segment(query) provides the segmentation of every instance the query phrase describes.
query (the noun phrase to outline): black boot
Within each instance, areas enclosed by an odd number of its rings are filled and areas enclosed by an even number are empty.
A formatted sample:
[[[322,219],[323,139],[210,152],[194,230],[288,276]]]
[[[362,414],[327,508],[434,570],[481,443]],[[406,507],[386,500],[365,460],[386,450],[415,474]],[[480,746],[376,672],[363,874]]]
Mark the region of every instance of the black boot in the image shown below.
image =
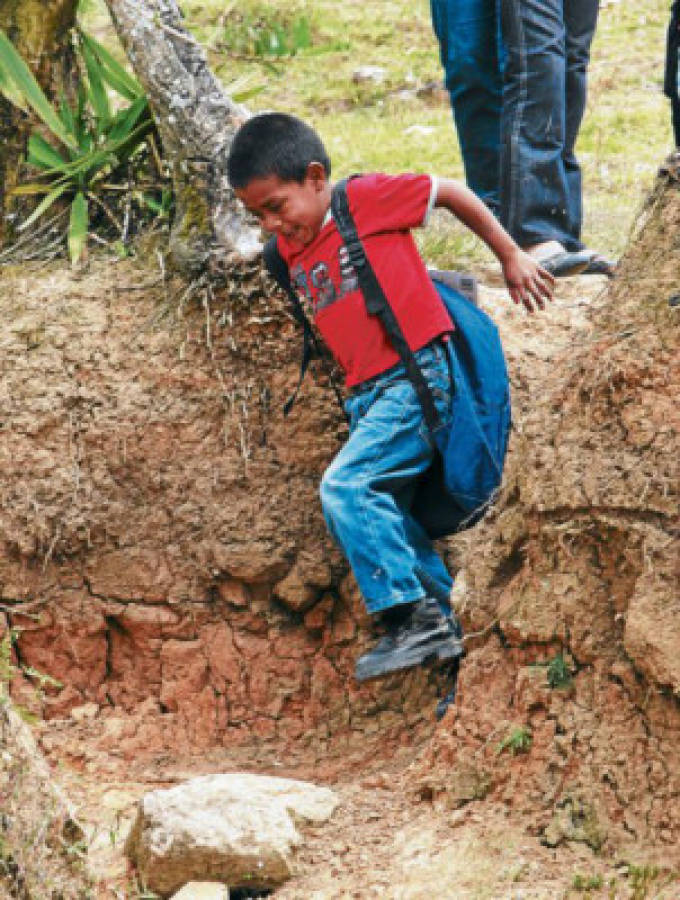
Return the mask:
[[[444,615],[436,599],[427,597],[412,605],[410,613],[400,625],[389,630],[373,649],[359,658],[356,664],[356,679],[362,681],[379,677],[392,672],[413,667],[429,661],[440,661],[453,659],[464,655],[463,646],[452,619]]]

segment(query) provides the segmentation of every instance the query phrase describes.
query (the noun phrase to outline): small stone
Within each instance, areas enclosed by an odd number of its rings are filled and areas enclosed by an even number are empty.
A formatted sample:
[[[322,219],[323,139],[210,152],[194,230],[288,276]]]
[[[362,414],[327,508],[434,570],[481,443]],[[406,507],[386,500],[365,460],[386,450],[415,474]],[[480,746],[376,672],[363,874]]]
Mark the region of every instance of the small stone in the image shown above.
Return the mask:
[[[229,900],[229,890],[227,886],[222,883],[214,882],[190,882],[183,886],[170,900]]]
[[[427,125],[414,124],[404,130],[404,134],[408,135],[429,136],[437,130],[434,126],[425,126]]]
[[[403,89],[399,91],[394,95],[395,99],[402,102],[411,102],[417,99],[417,94],[415,90],[411,89]]]
[[[246,608],[249,604],[248,592],[244,583],[236,579],[226,579],[217,584],[217,589],[220,599],[238,608]]]
[[[360,67],[353,72],[352,77],[353,82],[357,84],[369,82],[376,84],[382,83],[385,79],[386,75],[385,69],[378,66],[366,65]]]
[[[97,704],[93,703],[86,703],[86,704],[72,708],[70,715],[73,720],[77,722],[81,722],[90,719],[96,718],[99,712],[99,708]]]

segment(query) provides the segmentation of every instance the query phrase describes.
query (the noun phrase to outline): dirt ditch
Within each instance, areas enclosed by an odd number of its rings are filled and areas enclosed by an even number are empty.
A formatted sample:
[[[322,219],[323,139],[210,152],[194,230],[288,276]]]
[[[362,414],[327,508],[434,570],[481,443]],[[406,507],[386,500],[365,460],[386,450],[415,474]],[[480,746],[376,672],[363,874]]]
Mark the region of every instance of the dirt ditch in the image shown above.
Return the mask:
[[[2,274],[2,502],[0,506],[0,604],[22,675],[12,682],[15,702],[39,715],[38,742],[100,833],[95,852],[120,886],[125,880],[116,835],[140,790],[202,772],[246,768],[333,782],[345,795],[342,819],[312,842],[298,882],[281,890],[281,897],[311,897],[334,867],[340,874],[317,896],[505,896],[522,882],[525,896],[561,896],[578,865],[632,889],[615,866],[645,864],[668,877],[680,864],[680,703],[678,553],[678,307],[672,304],[680,261],[680,194],[672,167],[651,198],[616,282],[577,278],[561,284],[554,305],[539,317],[511,308],[492,273],[484,272],[483,302],[501,326],[513,379],[515,427],[503,498],[485,523],[445,547],[452,566],[461,569],[459,600],[470,641],[456,706],[435,726],[436,678],[421,670],[366,686],[353,681],[353,662],[371,636],[352,578],[326,534],[316,494],[319,475],[342,441],[344,426],[323,370],[307,381],[288,421],[279,412],[297,379],[299,339],[280,302],[270,303],[259,273],[243,272],[222,292],[161,281],[152,267],[101,261],[78,277],[61,268]],[[461,877],[463,844],[486,873],[481,848],[499,857],[482,893],[431,893]],[[394,835],[381,844],[374,816],[384,816]]]

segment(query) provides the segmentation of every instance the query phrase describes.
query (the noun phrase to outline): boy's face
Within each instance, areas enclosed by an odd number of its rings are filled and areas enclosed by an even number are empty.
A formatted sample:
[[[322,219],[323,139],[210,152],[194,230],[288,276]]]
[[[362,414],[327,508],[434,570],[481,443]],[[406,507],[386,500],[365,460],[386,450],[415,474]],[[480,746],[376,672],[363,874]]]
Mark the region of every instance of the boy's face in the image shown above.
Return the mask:
[[[245,187],[235,190],[236,194],[248,210],[258,218],[266,231],[282,235],[290,242],[303,246],[309,244],[319,233],[330,202],[330,186],[323,165],[313,162],[308,167],[303,183],[282,180],[276,175],[253,179]]]

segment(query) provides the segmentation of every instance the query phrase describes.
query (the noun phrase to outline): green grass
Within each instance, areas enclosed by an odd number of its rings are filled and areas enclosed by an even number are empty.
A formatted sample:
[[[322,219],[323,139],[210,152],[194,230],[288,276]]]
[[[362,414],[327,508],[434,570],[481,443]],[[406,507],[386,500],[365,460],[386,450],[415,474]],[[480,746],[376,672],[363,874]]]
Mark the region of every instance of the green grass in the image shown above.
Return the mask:
[[[592,890],[600,890],[603,886],[604,882],[601,875],[589,876],[579,874],[573,875],[572,884],[572,889],[581,892],[588,892]]]
[[[216,0],[184,0],[187,25],[208,50],[211,66],[226,84],[246,73],[264,89],[249,102],[251,110],[282,109],[302,116],[320,131],[332,156],[336,177],[359,171],[425,171],[461,179],[462,165],[446,94],[418,90],[441,79],[438,49],[431,27],[428,0],[347,0],[343,4],[322,0],[310,7],[299,0],[281,0],[274,6],[261,0],[243,0],[238,5]],[[644,7],[623,1],[603,6],[593,48],[589,82],[589,103],[578,146],[584,173],[584,236],[589,246],[610,254],[620,254],[636,214],[653,181],[658,165],[672,145],[668,102],[661,93],[665,34],[669,5],[667,0],[646,0]],[[449,219],[439,218],[417,238],[428,260],[453,267],[474,266],[490,259],[487,251]],[[288,57],[256,55],[252,37],[278,26],[289,34],[302,17],[310,30],[308,44]],[[381,66],[386,75],[382,83],[354,84],[352,73],[361,65]],[[107,24],[101,0],[88,0],[87,18],[102,36]],[[433,130],[427,135],[417,125]]]

